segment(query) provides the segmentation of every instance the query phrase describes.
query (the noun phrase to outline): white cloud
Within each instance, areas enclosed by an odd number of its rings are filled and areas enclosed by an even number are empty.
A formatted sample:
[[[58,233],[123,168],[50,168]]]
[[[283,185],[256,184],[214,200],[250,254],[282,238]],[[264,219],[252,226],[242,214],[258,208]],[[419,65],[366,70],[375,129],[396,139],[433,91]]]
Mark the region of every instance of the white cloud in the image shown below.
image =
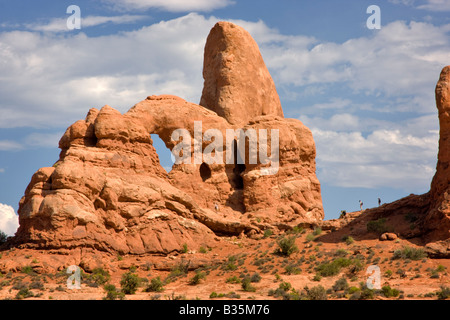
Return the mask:
[[[147,16],[141,15],[123,15],[119,16],[81,16],[81,28],[85,28],[92,27],[107,23],[119,24],[134,23],[140,20],[147,18]],[[55,18],[44,24],[26,24],[25,27],[30,30],[34,31],[51,32],[68,32],[72,31],[67,28],[67,18]]]
[[[438,140],[439,136],[437,130],[427,130],[433,123],[431,116],[425,116],[398,123],[384,121],[377,124],[378,129],[372,129],[369,134],[365,135],[359,130],[374,119],[359,119],[354,116],[348,117],[352,130],[340,131],[341,116],[345,119],[347,115],[337,115],[328,120],[312,119],[306,118],[305,125],[312,124],[312,130],[317,150],[317,164],[319,180],[335,186],[348,187],[364,187],[368,188],[387,187],[402,189],[410,191],[416,189],[426,191],[435,171]],[[344,129],[348,129],[348,126],[343,125]],[[437,116],[432,117],[437,121]],[[316,126],[320,124],[320,129]]]
[[[450,11],[450,0],[426,0],[427,3],[419,6],[416,8],[421,9],[432,11],[442,12],[443,11]]]
[[[227,0],[188,0],[190,1],[182,0],[103,0],[104,2],[112,4],[114,9],[123,10],[139,10],[153,8],[174,12],[208,11],[225,7],[229,5],[233,4],[233,1]]]
[[[7,128],[27,126],[36,127],[54,126],[65,127],[84,116],[90,107],[101,107],[108,104],[124,112],[137,102],[153,94],[174,94],[194,102],[199,102],[203,83],[202,75],[203,49],[208,32],[218,19],[206,18],[194,13],[180,18],[155,24],[133,31],[98,37],[88,37],[83,32],[76,35],[68,34],[41,33],[22,31],[5,32],[0,34],[0,95],[3,99],[0,103],[0,128]]]
[[[448,32],[449,26],[437,26],[427,23],[412,22],[408,24],[402,21],[396,21],[385,26],[378,32],[369,37],[362,37],[348,40],[342,44],[331,42],[321,42],[315,39],[298,37],[303,40],[302,45],[295,44],[292,37],[280,37],[280,42],[276,45],[261,46],[267,63],[272,70],[278,84],[293,85],[297,87],[318,84],[340,84],[344,83],[357,92],[369,95],[382,94],[389,96],[412,95],[432,97],[435,83],[442,67],[450,62],[450,44]],[[414,105],[409,108],[423,108],[423,106]]]
[[[23,148],[22,145],[14,141],[6,140],[0,140],[0,151],[12,151],[19,150]]]
[[[33,147],[48,148],[57,148],[58,146],[59,141],[63,134],[63,132],[49,133],[45,133],[35,132],[30,134],[25,137],[24,142],[27,146]]]
[[[4,204],[0,204],[0,231],[4,232],[8,235],[13,236],[15,233],[19,225],[18,220],[18,216],[15,212],[15,210],[11,206]]]

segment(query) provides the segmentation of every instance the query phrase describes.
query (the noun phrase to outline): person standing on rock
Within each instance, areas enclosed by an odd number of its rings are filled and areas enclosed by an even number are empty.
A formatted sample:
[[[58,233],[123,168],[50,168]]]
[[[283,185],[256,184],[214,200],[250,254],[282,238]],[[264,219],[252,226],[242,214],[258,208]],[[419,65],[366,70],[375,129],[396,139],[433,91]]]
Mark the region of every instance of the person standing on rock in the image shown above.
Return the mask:
[[[360,207],[361,213],[363,209],[363,203],[360,199],[359,201]]]
[[[219,212],[219,207],[218,203],[215,203],[214,206],[216,212]]]
[[[378,206],[382,205],[381,204],[381,200],[382,199],[378,198]]]

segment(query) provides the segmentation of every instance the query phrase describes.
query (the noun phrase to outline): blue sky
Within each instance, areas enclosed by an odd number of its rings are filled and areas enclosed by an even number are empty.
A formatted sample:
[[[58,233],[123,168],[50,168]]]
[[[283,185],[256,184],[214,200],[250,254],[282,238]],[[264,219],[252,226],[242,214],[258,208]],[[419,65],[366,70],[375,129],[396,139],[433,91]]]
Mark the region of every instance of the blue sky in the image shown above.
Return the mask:
[[[312,130],[317,148],[317,174],[321,184],[326,219],[336,218],[342,210],[352,211],[359,208],[358,200],[362,200],[365,207],[376,206],[378,196],[386,203],[413,193],[419,194],[428,191],[435,168],[438,142],[438,121],[434,98],[434,88],[441,69],[450,63],[450,0],[321,1],[213,0],[158,0],[38,1],[0,1],[0,229],[12,235],[17,225],[16,211],[21,197],[33,174],[38,168],[52,165],[59,157],[58,140],[69,125],[85,116],[89,108],[107,104],[123,112],[151,94],[173,94],[195,103],[199,102],[203,83],[202,74],[203,47],[210,28],[219,20],[228,20],[239,24],[248,30],[256,40],[277,87],[286,117],[300,119]],[[67,6],[75,4],[81,9],[81,30],[67,29]],[[381,30],[368,29],[366,8],[374,4],[381,9]],[[171,167],[168,151],[156,140],[163,166]]]

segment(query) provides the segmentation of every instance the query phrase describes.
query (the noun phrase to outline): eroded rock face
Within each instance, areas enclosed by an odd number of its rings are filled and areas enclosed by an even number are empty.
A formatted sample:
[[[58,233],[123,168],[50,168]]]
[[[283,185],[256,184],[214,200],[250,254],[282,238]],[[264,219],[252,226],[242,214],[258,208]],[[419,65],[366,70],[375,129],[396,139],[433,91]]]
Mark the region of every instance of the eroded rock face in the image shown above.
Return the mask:
[[[315,144],[310,130],[297,120],[284,118],[276,89],[254,41],[245,30],[233,24],[220,22],[212,29],[205,48],[205,84],[201,106],[174,96],[151,96],[137,104],[124,114],[108,106],[90,110],[85,120],[78,121],[68,128],[60,141],[61,156],[53,167],[42,168],[34,174],[19,207],[20,226],[14,241],[27,246],[43,248],[66,248],[87,247],[124,254],[167,253],[182,250],[184,243],[191,249],[216,245],[221,234],[257,236],[266,228],[288,228],[303,223],[316,223],[324,218],[319,182],[315,174]],[[209,164],[196,161],[193,142],[191,161],[174,165],[169,175],[161,166],[150,135],[157,134],[165,143],[171,151],[182,141],[172,139],[172,132],[182,128],[195,138],[195,122],[200,123],[202,138],[212,128],[226,137],[227,131],[233,129],[279,131],[279,145],[268,147],[268,154],[280,150],[276,170],[268,174],[261,174],[270,165],[259,161],[252,163],[247,158],[243,164],[222,162]],[[215,150],[219,156],[226,157],[227,139]],[[203,139],[199,142],[203,151],[212,140]],[[250,153],[249,144],[245,152]]]
[[[446,66],[442,71],[435,90],[436,104],[438,110],[440,130],[439,148],[436,172],[431,184],[430,195],[431,202],[429,211],[426,216],[424,223],[427,231],[432,231],[431,239],[436,240],[450,239],[450,170],[449,166],[450,162],[450,74],[450,66]]]
[[[200,104],[205,107],[215,112],[220,116],[225,118],[230,124],[245,125],[256,116],[265,115],[273,115],[283,117],[281,103],[271,76],[265,65],[257,44],[247,31],[233,23],[225,22],[218,22],[209,34],[205,48],[203,75],[205,81]]]

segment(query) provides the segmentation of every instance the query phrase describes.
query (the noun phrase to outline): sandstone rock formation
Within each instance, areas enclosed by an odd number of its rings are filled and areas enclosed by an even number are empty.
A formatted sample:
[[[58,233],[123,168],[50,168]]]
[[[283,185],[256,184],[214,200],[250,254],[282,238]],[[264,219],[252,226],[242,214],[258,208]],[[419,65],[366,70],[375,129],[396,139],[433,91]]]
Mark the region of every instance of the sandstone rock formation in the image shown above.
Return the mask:
[[[283,113],[280,101],[272,79],[265,65],[257,44],[247,31],[237,25],[226,22],[218,22],[209,34],[205,48],[203,75],[205,80],[200,105],[216,112],[219,116],[224,117],[230,124],[244,125],[254,118],[261,115],[273,115],[283,117]]]
[[[200,106],[174,96],[151,96],[137,104],[124,114],[108,106],[89,110],[86,118],[71,125],[60,140],[61,158],[51,167],[39,169],[33,176],[19,207],[20,226],[15,238],[16,243],[29,247],[46,248],[69,248],[86,247],[123,254],[168,253],[181,250],[184,244],[193,249],[215,245],[222,235],[241,235],[255,236],[268,228],[286,229],[302,223],[316,223],[324,218],[319,182],[315,174],[315,144],[310,130],[297,120],[284,118],[277,92],[255,42],[245,30],[231,23],[221,21],[212,30],[205,45],[204,88]],[[263,171],[272,165],[261,161],[251,162],[248,156],[255,147],[248,144],[242,155],[246,154],[245,163],[207,163],[196,158],[196,142],[205,150],[213,140],[204,138],[211,128],[227,137],[227,130],[232,129],[279,131],[279,145],[268,144],[268,154],[280,151],[277,171]],[[190,161],[175,164],[169,174],[162,168],[150,135],[157,134],[171,151],[185,140],[172,139],[172,132],[183,128],[195,141],[199,122],[202,137],[189,145],[191,153]],[[214,152],[219,157],[227,158],[226,147],[234,148],[234,158],[238,153],[239,138],[235,136],[232,142],[223,140]]]

